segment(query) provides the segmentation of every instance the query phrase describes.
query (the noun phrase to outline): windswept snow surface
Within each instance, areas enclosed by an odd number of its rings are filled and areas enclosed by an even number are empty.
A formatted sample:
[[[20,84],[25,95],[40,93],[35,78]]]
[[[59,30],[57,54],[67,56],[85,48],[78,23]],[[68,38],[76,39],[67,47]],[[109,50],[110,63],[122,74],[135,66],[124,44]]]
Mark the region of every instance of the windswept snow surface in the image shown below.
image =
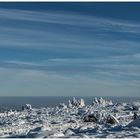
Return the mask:
[[[83,99],[78,100],[74,97],[72,101],[69,100],[67,104],[62,103],[55,107],[49,108],[51,107],[36,109],[38,108],[33,108],[29,103],[23,106],[21,111],[6,111],[0,114],[0,137],[13,138],[136,138],[140,138],[140,128],[139,121],[140,121],[139,117],[140,111],[133,108],[134,104],[132,103],[121,103],[113,104],[112,101],[107,101],[101,98],[95,98],[91,104],[87,106]],[[134,121],[134,111],[138,116]],[[135,103],[135,106],[139,106],[139,102]]]

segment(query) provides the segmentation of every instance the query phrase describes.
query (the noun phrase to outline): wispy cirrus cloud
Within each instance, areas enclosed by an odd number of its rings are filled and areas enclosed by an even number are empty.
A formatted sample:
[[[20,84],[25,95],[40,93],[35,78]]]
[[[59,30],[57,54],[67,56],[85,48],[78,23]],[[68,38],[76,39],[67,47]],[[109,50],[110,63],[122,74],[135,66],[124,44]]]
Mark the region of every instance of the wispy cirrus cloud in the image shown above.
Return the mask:
[[[137,96],[139,91],[140,69],[140,49],[139,44],[140,26],[138,22],[134,22],[94,16],[90,16],[71,12],[68,13],[64,11],[38,11],[10,9],[0,9],[0,64],[0,82],[1,92],[8,95],[12,90],[13,94],[19,92],[24,86],[26,91],[32,95],[41,91],[44,96],[47,89],[48,91],[47,95],[56,95],[57,93],[65,95],[75,94],[79,95],[83,95],[88,92],[90,96],[94,90],[95,94],[105,95],[104,90],[108,93],[107,95],[130,95],[133,93]],[[7,84],[8,90],[6,87]]]
[[[93,16],[82,15],[71,12],[72,13],[67,13],[64,11],[44,11],[40,12],[23,10],[9,9],[0,9],[0,19],[3,20],[8,20],[12,22],[16,21],[17,23],[21,21],[24,22],[31,22],[41,24],[42,22],[42,27],[35,29],[43,29],[43,23],[48,24],[47,26],[51,26],[49,25],[50,23],[53,27],[53,24],[60,26],[61,29],[61,25],[65,27],[66,30],[74,30],[78,31],[81,30],[81,27],[85,27],[85,29],[83,28],[82,30],[84,31],[93,32],[99,35],[102,34],[108,34],[111,32],[125,33],[129,34],[129,33],[133,35],[138,34],[140,33],[139,28],[140,28],[139,23],[132,23],[128,21],[124,21],[120,20],[109,19]],[[30,24],[27,26],[23,25],[28,29],[34,29],[34,27],[30,26]],[[16,24],[16,28],[20,28],[20,26]],[[3,26],[6,24],[2,24]],[[15,27],[13,23],[13,27]]]
[[[105,52],[109,50],[109,51],[123,52],[126,45],[130,43],[135,46],[139,46],[134,41],[139,40],[139,34],[140,32],[139,27],[140,29],[139,23],[133,23],[121,20],[107,19],[99,17],[90,16],[77,14],[72,12],[67,14],[65,11],[42,11],[42,12],[22,10],[10,9],[0,9],[0,14],[1,24],[0,29],[1,33],[0,37],[1,39],[0,46],[17,47],[17,48],[22,47],[37,49],[37,48],[41,49],[52,50],[54,47],[59,53],[60,48],[62,52],[64,48],[65,53],[67,50],[71,52],[71,49],[75,49],[76,54],[83,51],[88,50],[87,55],[91,53],[91,51],[95,51],[97,53],[101,53],[101,51]],[[127,44],[123,42],[128,42]],[[129,50],[131,47],[129,47],[128,52]]]
[[[139,70],[140,72],[140,67],[139,65],[140,59],[136,57],[134,56],[136,55],[133,55],[124,57],[121,56],[116,58],[117,57],[109,57],[104,60],[104,58],[100,58],[93,59],[89,58],[85,59],[81,58],[76,59],[64,58],[41,60],[43,61],[35,61],[29,62],[13,60],[7,60],[2,62],[1,65],[3,67],[8,68],[6,67],[20,69],[37,70],[47,72],[54,72],[60,74],[69,75],[74,74],[79,74],[89,75],[87,76],[96,75],[92,77],[103,75],[101,76],[110,78],[114,77],[114,78],[127,80],[130,79],[136,80],[140,79],[140,75]],[[129,61],[133,58],[134,64]],[[129,56],[129,60],[128,58]]]
[[[137,31],[135,32],[139,31],[134,29],[140,28],[138,27],[140,27],[138,23],[129,23],[125,21],[119,20],[117,22],[117,20],[102,18],[83,15],[82,15],[75,13],[72,12],[70,13],[63,11],[44,11],[40,12],[25,10],[9,9],[11,10],[4,9],[0,9],[0,17],[3,18],[17,20],[21,20],[37,22],[41,22],[58,24],[62,24],[78,26],[84,26],[91,27],[98,26],[102,27],[106,29],[110,28],[114,28],[119,30],[123,32],[125,29],[127,33],[128,32],[134,32],[134,30]]]

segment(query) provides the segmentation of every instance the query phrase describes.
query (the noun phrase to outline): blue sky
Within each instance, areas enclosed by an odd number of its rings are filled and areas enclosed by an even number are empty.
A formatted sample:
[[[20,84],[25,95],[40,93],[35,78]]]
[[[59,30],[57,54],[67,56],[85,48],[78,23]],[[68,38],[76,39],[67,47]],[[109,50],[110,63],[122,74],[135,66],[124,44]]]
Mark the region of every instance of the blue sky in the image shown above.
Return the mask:
[[[140,96],[140,34],[140,3],[0,3],[0,96],[79,96]]]

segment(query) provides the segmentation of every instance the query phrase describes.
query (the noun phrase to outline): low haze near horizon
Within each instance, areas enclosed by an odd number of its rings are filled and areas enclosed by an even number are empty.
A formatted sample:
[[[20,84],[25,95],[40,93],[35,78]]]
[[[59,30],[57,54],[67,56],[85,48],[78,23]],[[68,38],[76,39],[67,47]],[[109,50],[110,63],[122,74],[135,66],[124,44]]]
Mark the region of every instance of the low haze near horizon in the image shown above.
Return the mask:
[[[140,3],[0,3],[0,96],[140,96],[140,14]]]

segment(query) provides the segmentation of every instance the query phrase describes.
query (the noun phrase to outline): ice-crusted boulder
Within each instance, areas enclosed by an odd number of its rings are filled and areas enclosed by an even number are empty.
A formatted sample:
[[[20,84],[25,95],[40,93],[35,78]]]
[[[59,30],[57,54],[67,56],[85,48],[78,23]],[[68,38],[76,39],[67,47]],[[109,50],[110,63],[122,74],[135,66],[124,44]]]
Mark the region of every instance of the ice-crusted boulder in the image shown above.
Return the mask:
[[[140,107],[138,106],[133,106],[133,110],[140,111]]]
[[[104,106],[109,105],[113,105],[112,101],[111,100],[109,101],[106,100],[101,97],[102,98],[96,98],[96,96],[93,100],[92,105],[95,106],[101,105]]]
[[[114,116],[112,115],[108,115],[107,119],[107,123],[112,124],[119,124],[119,123],[118,119]]]
[[[81,98],[80,100],[76,100],[74,96],[71,102],[69,99],[69,105],[67,106],[71,107],[74,106],[78,107],[82,107],[85,106],[84,99]]]
[[[139,116],[133,121],[131,122],[126,126],[131,127],[136,127],[140,128],[140,116]]]
[[[31,110],[32,108],[31,104],[27,104],[23,106],[22,105],[22,110]]]
[[[83,119],[84,122],[97,122],[98,120],[96,116],[94,115],[96,114],[88,114],[84,116]]]
[[[132,105],[133,110],[140,111],[140,102],[136,101],[138,102],[133,102]]]

